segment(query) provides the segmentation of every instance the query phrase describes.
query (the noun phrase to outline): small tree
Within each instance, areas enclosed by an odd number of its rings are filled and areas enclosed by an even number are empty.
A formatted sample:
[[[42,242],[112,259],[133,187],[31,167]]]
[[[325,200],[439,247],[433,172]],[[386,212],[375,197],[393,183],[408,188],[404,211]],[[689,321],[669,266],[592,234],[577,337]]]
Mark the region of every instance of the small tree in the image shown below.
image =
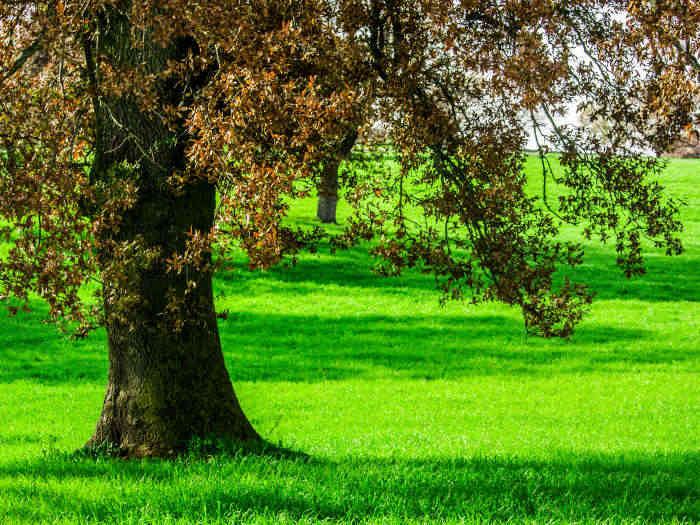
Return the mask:
[[[668,2],[577,0],[520,3],[386,0],[220,0],[155,2],[151,0],[16,0],[0,4],[0,215],[4,220],[0,237],[13,246],[0,265],[2,295],[27,300],[31,290],[48,302],[51,318],[77,321],[79,335],[101,324],[108,333],[110,372],[102,413],[90,445],[115,444],[124,456],[167,456],[180,452],[191,438],[214,435],[237,440],[260,439],[239,407],[221,353],[212,290],[212,274],[234,241],[248,251],[251,267],[269,267],[320,236],[283,227],[287,203],[298,195],[299,180],[313,178],[313,169],[358,121],[386,121],[403,169],[363,180],[347,195],[357,209],[344,234],[332,240],[335,247],[374,237],[385,275],[416,265],[437,276],[447,297],[460,297],[467,287],[472,301],[496,300],[521,307],[529,329],[546,336],[568,336],[591,300],[584,285],[553,286],[556,267],[581,262],[581,247],[557,241],[559,219],[580,224],[588,235],[615,236],[622,266],[628,275],[642,272],[640,239],[644,234],[671,253],[680,253],[676,209],[653,180],[663,164],[632,154],[640,146],[663,151],[689,122],[697,81],[698,6],[691,0]],[[526,192],[521,151],[528,133],[521,116],[540,110],[551,118],[564,172],[555,177],[569,192],[545,210]],[[601,118],[623,122],[606,146],[583,132],[556,126],[556,114],[581,92],[594,102]],[[79,292],[88,280],[98,281],[96,301],[84,302]],[[48,59],[38,75],[31,58],[41,51]],[[407,207],[422,209],[426,221],[412,223]],[[544,179],[554,177],[542,155]]]

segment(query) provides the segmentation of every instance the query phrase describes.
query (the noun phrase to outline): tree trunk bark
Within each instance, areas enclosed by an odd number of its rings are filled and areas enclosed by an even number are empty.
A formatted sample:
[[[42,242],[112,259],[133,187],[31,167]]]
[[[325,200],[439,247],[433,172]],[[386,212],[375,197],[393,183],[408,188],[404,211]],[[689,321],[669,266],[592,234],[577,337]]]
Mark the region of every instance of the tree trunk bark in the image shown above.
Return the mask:
[[[119,323],[110,323],[107,328],[109,343],[109,378],[102,411],[93,436],[86,446],[93,448],[106,445],[116,448],[123,457],[170,457],[184,451],[193,439],[220,439],[246,442],[260,439],[240,407],[224,363],[212,302],[210,297],[211,310],[200,330],[189,330],[186,336],[150,333],[141,327],[133,331]],[[206,294],[211,294],[211,285]]]
[[[248,441],[260,439],[240,407],[224,363],[215,312],[211,273],[199,271],[168,272],[163,262],[147,267],[137,268],[125,284],[105,287],[105,305],[109,346],[109,379],[101,416],[88,447],[113,446],[125,457],[174,456],[185,449],[194,438]],[[151,246],[157,244],[181,250],[188,227],[205,232],[211,224],[215,203],[214,187],[201,182],[177,198],[167,198],[163,195],[144,196],[124,217],[122,232],[129,238],[137,233]],[[182,307],[184,312],[174,313],[170,320],[168,304],[174,294],[181,297],[189,282],[195,284]],[[116,305],[123,298],[138,298],[126,309]],[[170,324],[179,320],[182,315],[183,323],[180,330],[174,330]]]
[[[338,171],[341,160],[331,159],[324,166],[318,187],[318,197],[317,218],[323,223],[337,223],[336,214],[338,199],[339,182],[338,179]]]
[[[349,155],[358,138],[358,130],[351,130],[338,145],[334,155],[328,158],[323,167],[318,185],[318,195],[317,218],[323,223],[337,223],[337,217],[336,213],[339,197],[339,169],[341,161]]]

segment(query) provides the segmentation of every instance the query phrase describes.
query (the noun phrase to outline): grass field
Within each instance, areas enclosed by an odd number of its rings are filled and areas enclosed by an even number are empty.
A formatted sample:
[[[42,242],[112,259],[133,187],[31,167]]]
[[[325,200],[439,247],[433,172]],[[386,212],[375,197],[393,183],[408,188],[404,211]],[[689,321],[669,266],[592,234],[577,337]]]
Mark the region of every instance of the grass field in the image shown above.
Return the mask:
[[[360,249],[336,255],[303,255],[297,267],[250,274],[244,264],[217,279],[218,308],[231,313],[220,325],[228,367],[245,410],[266,439],[309,455],[276,456],[242,453],[212,457],[196,453],[174,462],[78,459],[68,453],[86,442],[99,415],[107,371],[105,336],[101,332],[80,343],[71,343],[40,322],[42,310],[16,319],[0,317],[0,523],[192,524],[197,523],[606,523],[700,523],[700,161],[673,161],[664,179],[670,194],[685,199],[685,255],[670,260],[651,250],[647,277],[628,281],[620,276],[612,249],[590,244],[586,265],[574,277],[589,281],[599,294],[593,309],[570,342],[525,337],[519,311],[502,306],[451,304],[441,309],[432,279],[416,274],[384,280],[371,274],[372,261]],[[294,208],[294,220],[306,222],[314,215],[312,200]]]

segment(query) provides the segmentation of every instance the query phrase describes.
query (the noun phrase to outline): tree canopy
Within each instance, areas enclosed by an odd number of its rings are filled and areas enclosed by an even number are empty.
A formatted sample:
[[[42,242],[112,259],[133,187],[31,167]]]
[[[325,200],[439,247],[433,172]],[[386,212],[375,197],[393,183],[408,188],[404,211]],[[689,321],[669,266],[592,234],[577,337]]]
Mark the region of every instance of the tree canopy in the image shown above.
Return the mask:
[[[401,160],[400,173],[379,173],[351,191],[356,211],[344,234],[330,240],[337,248],[364,239],[374,239],[384,274],[395,274],[414,265],[436,275],[447,297],[496,300],[522,307],[528,327],[546,336],[569,335],[592,297],[583,284],[553,285],[556,267],[582,263],[582,248],[556,240],[561,223],[579,224],[586,235],[615,240],[622,269],[628,276],[642,273],[641,239],[648,238],[671,254],[680,253],[678,204],[665,198],[656,178],[664,164],[649,152],[663,152],[696,118],[700,8],[694,0],[528,0],[253,0],[221,1],[79,0],[47,1],[7,0],[0,7],[0,192],[1,238],[13,246],[0,265],[1,294],[26,299],[33,290],[49,302],[52,317],[80,321],[83,331],[106,320],[102,305],[115,317],[144,298],[124,292],[135,273],[150,271],[183,274],[211,271],[214,246],[224,259],[233,242],[244,247],[254,268],[266,268],[318,239],[323,232],[291,231],[283,221],[290,199],[305,195],[313,169],[354,128],[381,120]],[[137,204],[157,195],[175,198],[202,184],[217,189],[215,219],[199,228],[161,233],[184,239],[180,248],[127,229],[123,220]],[[527,191],[521,151],[531,134],[539,140],[545,193],[542,204]],[[605,140],[588,131],[556,123],[572,104],[586,109],[590,117],[612,123]],[[182,329],[194,281],[186,278],[183,290],[171,289],[164,329]],[[78,293],[88,278],[103,283],[100,308],[90,313]],[[561,152],[562,174],[554,175],[546,155],[549,144]],[[553,181],[567,190],[554,203],[545,190]],[[420,209],[424,221],[414,222],[408,209]]]

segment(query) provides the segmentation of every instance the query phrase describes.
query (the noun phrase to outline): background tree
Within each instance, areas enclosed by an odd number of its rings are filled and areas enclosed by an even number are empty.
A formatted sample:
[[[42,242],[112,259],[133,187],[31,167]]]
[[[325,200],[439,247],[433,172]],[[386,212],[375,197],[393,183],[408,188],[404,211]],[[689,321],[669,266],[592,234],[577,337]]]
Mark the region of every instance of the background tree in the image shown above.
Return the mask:
[[[238,405],[220,350],[211,276],[235,242],[247,251],[252,267],[265,268],[320,238],[321,232],[292,231],[282,223],[290,200],[304,195],[298,188],[358,121],[385,121],[401,160],[401,173],[382,172],[361,182],[349,196],[357,209],[344,235],[331,239],[335,248],[373,237],[386,275],[414,266],[435,274],[448,297],[460,298],[468,287],[471,301],[497,300],[522,307],[527,328],[546,336],[569,336],[591,298],[584,285],[555,286],[553,275],[559,265],[581,263],[581,247],[557,241],[559,220],[580,224],[587,235],[615,236],[621,264],[628,275],[641,273],[641,237],[647,236],[670,253],[680,252],[676,204],[665,201],[655,178],[663,164],[638,155],[639,148],[664,149],[692,119],[691,101],[697,90],[697,7],[691,2],[536,1],[525,4],[498,1],[308,0],[202,1],[101,0],[13,1],[0,4],[0,214],[5,220],[0,237],[13,245],[0,267],[2,295],[27,300],[32,290],[49,302],[51,318],[77,321],[79,335],[102,323],[107,329],[110,353],[109,382],[101,416],[90,445],[115,444],[124,456],[173,455],[192,438],[212,435],[239,440],[260,439]],[[544,194],[544,208],[526,191],[522,151],[530,125],[537,137],[545,133],[536,119],[525,125],[522,118],[539,110],[549,117],[565,171],[556,180],[569,191],[554,205]],[[582,131],[558,126],[555,120],[569,102],[582,95],[595,102],[599,117],[615,122],[607,145]],[[50,58],[39,75],[26,65],[40,51]],[[680,23],[683,46],[660,29]],[[97,280],[95,300],[83,298],[84,284]],[[412,223],[408,208],[420,209],[426,221]],[[541,147],[544,181],[554,177]]]
[[[330,153],[322,165],[317,186],[318,195],[317,218],[323,223],[336,223],[337,219],[337,206],[339,198],[339,190],[340,186],[339,173],[341,162],[348,157],[358,138],[358,134],[357,130],[350,131]]]

